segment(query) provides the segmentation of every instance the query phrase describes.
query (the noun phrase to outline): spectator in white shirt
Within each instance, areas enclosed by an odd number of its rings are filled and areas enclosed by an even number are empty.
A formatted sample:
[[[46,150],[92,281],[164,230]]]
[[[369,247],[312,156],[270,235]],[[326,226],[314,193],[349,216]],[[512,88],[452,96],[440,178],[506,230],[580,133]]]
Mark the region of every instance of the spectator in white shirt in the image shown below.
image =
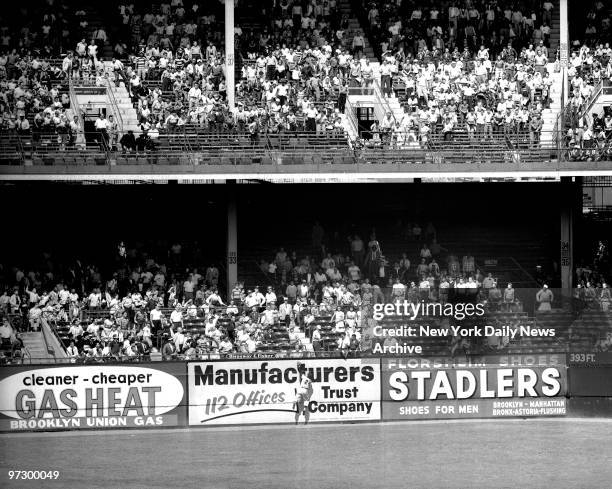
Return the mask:
[[[276,304],[277,302],[277,297],[272,288],[273,287],[268,287],[267,292],[265,297],[265,301],[266,305],[272,304]]]
[[[99,309],[101,306],[102,301],[102,297],[99,289],[95,288],[88,298],[89,309],[96,310],[94,309]]]
[[[70,359],[73,364],[79,355],[79,352],[76,346],[74,341],[70,341],[70,345],[67,349],[67,354]]]
[[[174,312],[173,310],[170,316],[170,321],[172,325],[172,327],[176,328],[184,326],[183,325],[183,316],[180,305],[176,305]]]

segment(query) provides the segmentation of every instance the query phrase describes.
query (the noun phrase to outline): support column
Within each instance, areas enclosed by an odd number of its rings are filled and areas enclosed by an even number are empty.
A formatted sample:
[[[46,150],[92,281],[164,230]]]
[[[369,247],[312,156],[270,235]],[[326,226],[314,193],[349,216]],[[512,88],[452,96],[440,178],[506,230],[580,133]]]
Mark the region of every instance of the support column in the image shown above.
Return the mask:
[[[559,41],[560,53],[560,63],[562,75],[562,81],[564,89],[563,94],[562,107],[565,107],[569,94],[569,81],[567,75],[567,71],[569,56],[569,52],[570,48],[569,43],[568,20],[568,0],[560,0],[560,37]]]
[[[234,0],[225,0],[225,74],[227,101],[230,109],[234,109],[235,105],[235,59],[234,36]]]
[[[580,193],[579,191],[581,187],[580,183],[573,183],[571,178],[562,178],[563,192],[564,196],[560,214],[560,264],[562,293],[564,297],[571,297],[573,284],[573,258],[574,248],[573,244],[574,226],[574,215],[576,211],[577,199],[576,193]]]
[[[227,299],[230,300],[232,290],[238,280],[237,261],[237,211],[236,194],[232,185],[228,182],[229,187],[227,194],[228,198],[227,213],[227,251],[226,262],[227,278],[226,282],[227,286]]]
[[[572,282],[573,275],[572,270],[573,261],[572,257],[573,251],[573,241],[572,237],[573,231],[573,212],[565,206],[561,211],[560,245],[561,261],[561,282],[563,295],[567,297],[571,296]]]

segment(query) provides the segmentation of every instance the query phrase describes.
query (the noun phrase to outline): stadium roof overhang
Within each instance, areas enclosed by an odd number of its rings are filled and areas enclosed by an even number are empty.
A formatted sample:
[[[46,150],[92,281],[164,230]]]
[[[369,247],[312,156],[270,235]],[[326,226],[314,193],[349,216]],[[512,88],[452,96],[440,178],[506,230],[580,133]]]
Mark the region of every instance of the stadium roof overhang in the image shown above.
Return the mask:
[[[612,161],[584,162],[571,161],[563,162],[542,162],[497,164],[493,163],[470,163],[437,164],[433,163],[411,164],[394,163],[362,164],[239,165],[165,165],[161,164],[139,165],[93,165],[15,166],[0,166],[0,180],[10,181],[31,180],[94,181],[117,180],[153,181],[194,179],[215,180],[259,180],[283,183],[299,181],[316,183],[362,181],[397,181],[413,179],[462,179],[466,180],[499,179],[541,179],[546,180],[580,176],[612,176]]]

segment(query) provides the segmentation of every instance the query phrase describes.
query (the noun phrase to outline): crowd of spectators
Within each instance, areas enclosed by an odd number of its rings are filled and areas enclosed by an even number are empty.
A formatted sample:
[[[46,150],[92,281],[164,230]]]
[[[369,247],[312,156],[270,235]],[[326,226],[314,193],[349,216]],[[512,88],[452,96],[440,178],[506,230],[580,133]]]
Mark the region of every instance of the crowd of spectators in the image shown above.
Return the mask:
[[[104,30],[91,27],[87,19],[87,13],[78,3],[71,0],[46,0],[42,2],[24,2],[13,4],[7,2],[0,17],[0,52],[23,55],[27,53],[33,56],[40,56],[41,59],[58,58],[76,45],[80,39],[94,39],[94,43],[106,37]]]
[[[398,97],[404,113],[388,113],[366,132],[363,144],[370,147],[427,148],[431,139],[453,140],[458,134],[475,144],[499,137],[537,147],[544,126],[543,111],[550,106],[552,78],[548,61],[556,55],[549,52],[550,27],[555,8],[552,2],[455,2],[439,6],[405,2],[364,1],[361,9],[366,33],[350,29],[347,14],[342,14],[337,1],[281,1],[263,5],[266,20],[262,29],[235,27],[237,58],[236,109],[227,107],[221,5],[178,0],[156,4],[119,4],[116,14],[117,25],[108,36],[103,27],[90,28],[85,11],[71,8],[68,3],[50,0],[25,28],[1,25],[0,86],[1,129],[64,148],[74,144],[80,123],[68,111],[71,102],[61,81],[73,76],[104,85],[104,68],[98,55],[105,44],[114,46],[111,79],[124,82],[136,106],[143,142],[154,141],[162,132],[172,133],[187,128],[213,134],[229,132],[247,134],[256,142],[260,133],[303,132],[343,136],[346,122],[342,119],[350,87],[369,87],[378,79],[385,97]],[[589,119],[583,112],[597,83],[612,76],[611,48],[606,41],[610,17],[602,2],[595,2],[587,17],[590,33],[570,57],[571,94],[566,115],[565,141],[571,159],[601,160],[611,156],[612,117],[604,112]],[[120,137],[109,118],[96,122],[96,129],[113,148],[119,146]],[[381,66],[373,67],[363,52],[366,34],[380,55]],[[137,136],[128,135],[124,148],[136,148]],[[48,62],[50,57],[65,53],[60,64]]]
[[[596,294],[588,293],[588,296],[594,298],[601,298],[600,292],[603,284],[610,271],[610,257],[607,243],[599,239],[594,249],[592,255],[584,260],[580,260],[578,265],[575,269],[575,281],[576,285],[583,289],[583,292],[587,290],[594,289],[598,291]]]
[[[480,140],[503,136],[515,140],[528,139],[533,146],[539,142],[543,125],[542,111],[550,107],[552,79],[545,47],[529,45],[518,53],[509,43],[496,58],[492,58],[488,49],[483,45],[476,51],[430,51],[424,46],[415,57],[400,52],[385,51],[380,69],[382,90],[385,95],[393,97],[398,96],[404,111],[400,118],[390,113],[375,125],[371,132],[381,135],[369,144],[384,144],[388,142],[398,147],[413,147],[424,146],[434,136],[451,141],[457,133],[465,134],[469,140]]]
[[[159,58],[152,58],[159,66],[136,73],[130,67],[126,70],[128,82],[137,108],[139,120],[142,130],[150,131],[154,129],[171,133],[189,126],[197,131],[250,133],[253,137],[262,132],[270,133],[289,132],[309,132],[343,134],[342,115],[348,89],[346,80],[340,81],[340,77],[323,76],[323,83],[319,85],[322,73],[321,66],[327,66],[324,61],[316,61],[321,51],[300,53],[300,64],[293,65],[295,73],[290,80],[279,75],[277,70],[283,71],[290,66],[285,57],[275,62],[275,71],[260,68],[267,63],[267,58],[261,57],[243,68],[243,78],[238,81],[236,88],[237,107],[231,112],[226,102],[225,80],[222,68],[223,62],[219,55],[207,60],[191,57],[180,49],[175,59],[169,51]]]
[[[503,283],[491,273],[483,273],[473,255],[457,256],[438,242],[435,226],[430,222],[422,227],[416,223],[407,224],[403,232],[412,251],[392,259],[386,257],[374,231],[365,242],[359,235],[350,235],[344,244],[328,248],[324,229],[317,223],[312,228],[312,255],[301,257],[280,247],[269,262],[260,261],[263,287],[244,287],[243,283],[236,284],[227,298],[219,291],[220,271],[213,263],[201,270],[186,262],[181,243],[173,243],[160,260],[119,243],[113,265],[104,269],[76,261],[60,273],[15,267],[1,269],[0,315],[12,329],[4,349],[19,342],[15,333],[21,331],[40,331],[43,319],[56,328],[64,328],[67,354],[74,361],[91,362],[112,360],[221,358],[226,355],[302,355],[309,352],[332,351],[347,355],[370,349],[364,336],[374,317],[374,305],[406,300],[412,303],[482,303],[488,313],[505,313],[498,321],[512,321],[524,311],[524,296],[509,283]],[[578,282],[573,303],[575,310],[608,310],[611,301],[610,290],[597,270],[580,267],[576,271]],[[538,313],[550,312],[556,297],[544,282],[534,297]],[[459,341],[448,344],[453,351],[466,346]]]
[[[264,296],[257,287],[245,291],[241,284],[237,284],[226,304],[217,290],[218,270],[210,266],[203,277],[195,268],[181,281],[168,286],[164,282],[165,276],[160,268],[154,275],[150,270],[132,272],[130,282],[139,275],[137,286],[119,295],[116,274],[103,285],[81,295],[76,289],[60,283],[50,289],[31,286],[30,274],[22,277],[20,269],[16,272],[21,284],[0,294],[0,314],[4,319],[11,318],[18,330],[39,331],[43,319],[56,328],[64,327],[67,331],[65,344],[68,357],[76,361],[104,361],[108,359],[178,359],[215,358],[230,354],[242,354],[267,353],[272,343],[278,342],[278,334],[287,342],[280,342],[285,354],[291,351],[302,352],[307,349],[300,333],[305,330],[314,337],[313,346],[316,351],[323,348],[315,330],[320,334],[321,328],[309,327],[317,316],[332,315],[340,303],[328,301],[319,305],[311,301],[294,300],[276,295],[270,286]],[[340,339],[347,337],[347,349],[353,335],[360,339],[360,311],[347,311],[347,327]],[[343,345],[339,340],[332,349],[342,349]]]
[[[70,110],[70,98],[68,94],[67,79],[71,76],[95,79],[100,63],[97,57],[98,49],[107,37],[102,27],[94,29],[88,25],[86,12],[81,8],[76,8],[70,1],[46,0],[35,9],[27,5],[8,6],[0,21],[0,131],[5,134],[22,136],[36,146],[64,149],[75,144],[81,123]]]
[[[371,304],[401,300],[449,303],[460,298],[484,303],[489,311],[518,312],[524,310],[524,303],[536,299],[536,309],[541,312],[550,310],[555,299],[549,284],[555,281],[538,265],[533,275],[540,288],[537,294],[527,297],[510,283],[501,284],[499,279],[491,273],[483,273],[474,256],[468,254],[457,256],[438,242],[435,225],[429,222],[422,227],[417,223],[408,223],[403,231],[403,237],[413,249],[413,253],[404,253],[394,258],[386,257],[374,231],[366,242],[358,235],[347,236],[346,243],[336,240],[334,245],[325,244],[325,232],[318,222],[312,228],[312,254],[304,256],[279,248],[271,260],[259,260],[259,269],[270,283],[292,300],[313,297],[316,303],[331,297],[348,305],[360,307],[367,318],[371,315]],[[607,247],[600,241],[594,260],[596,267],[579,267],[576,272],[578,288],[592,287],[597,293],[594,307],[607,310],[600,292],[605,289],[608,264]]]
[[[21,136],[31,136],[35,143],[54,143],[62,147],[73,144],[79,124],[70,111],[70,99],[61,68],[51,65],[48,60],[32,54],[12,52],[11,54],[0,54],[0,131],[6,134],[17,134]]]
[[[374,232],[366,242],[358,235],[348,236],[346,245],[331,251],[321,247],[322,228],[317,224],[313,227],[312,236],[314,253],[300,258],[296,252],[289,253],[281,247],[270,261],[261,259],[258,266],[268,280],[292,300],[314,298],[316,303],[332,298],[346,306],[360,307],[365,317],[371,317],[373,304],[407,300],[415,303],[421,301],[446,303],[461,299],[483,302],[493,311],[516,311],[523,308],[510,283],[505,289],[498,288],[498,281],[490,274],[484,275],[472,255],[457,256],[437,242],[435,227],[430,222],[423,229],[415,223],[407,225],[407,239],[414,243],[416,253],[404,253],[394,259],[385,256]]]
[[[216,53],[216,48],[223,43],[223,7],[220,3],[174,0],[157,3],[119,3],[115,18],[120,28],[115,30],[112,42],[116,59],[125,59],[127,55],[139,55],[148,50],[169,51],[174,52],[181,48],[196,56],[209,58]],[[238,1],[237,8],[241,7]]]
[[[12,318],[23,329],[39,331],[43,317],[51,324],[69,326],[67,349],[69,356],[83,360],[126,357],[199,358],[203,355],[250,354],[266,350],[278,331],[288,342],[282,346],[287,351],[304,352],[310,342],[314,351],[333,349],[346,354],[361,349],[362,332],[374,304],[403,299],[414,301],[452,301],[455,293],[476,296],[483,286],[494,303],[494,295],[489,289],[496,284],[494,278],[482,276],[472,257],[466,256],[460,261],[449,254],[445,270],[436,263],[445,249],[435,241],[435,230],[430,222],[422,232],[418,225],[410,226],[409,234],[417,241],[433,238],[430,246],[423,244],[419,252],[419,265],[413,266],[406,255],[392,265],[388,263],[375,236],[371,236],[367,245],[354,235],[348,244],[351,251],[350,257],[329,253],[321,245],[321,229],[313,228],[313,244],[317,244],[323,260],[305,258],[300,260],[280,249],[266,270],[266,277],[274,283],[265,289],[237,284],[226,299],[218,291],[220,277],[218,268],[212,265],[200,274],[197,268],[185,267],[181,245],[176,243],[171,246],[164,263],[149,256],[140,257],[122,243],[118,245],[114,264],[104,272],[96,266],[75,262],[60,275],[16,267],[4,271],[2,281],[5,287],[0,297],[0,314]],[[330,328],[322,328],[317,318],[325,317]],[[509,295],[504,293],[505,302],[510,310]],[[201,327],[196,332],[191,326],[197,323]],[[304,334],[309,341],[301,341]]]
[[[361,86],[361,81],[356,73],[369,63],[367,60],[359,61],[342,48],[335,49],[325,40],[321,46],[276,47],[258,55],[245,64],[242,70],[242,76],[237,86],[238,109],[236,113],[236,122],[244,127],[256,119],[262,129],[273,132],[300,131],[343,134],[343,117],[349,86]]]
[[[494,1],[456,1],[440,3],[420,2],[393,2],[385,0],[362,0],[362,20],[367,26],[368,35],[381,54],[389,49],[396,50],[415,56],[424,48],[441,52],[447,49],[452,52],[457,47],[460,51],[467,49],[474,52],[483,44],[495,58],[510,42],[516,50],[531,44],[550,47],[549,43],[554,12],[554,4],[550,1],[545,1],[535,6],[534,2]]]
[[[147,134],[155,134],[165,130],[172,132],[190,122],[189,111],[197,106],[202,108],[198,116],[205,112],[204,118],[213,127],[227,109],[225,102],[224,76],[222,71],[223,59],[217,48],[222,42],[222,31],[217,20],[218,9],[213,5],[200,6],[197,2],[186,6],[181,0],[156,4],[119,4],[117,18],[120,26],[115,33],[113,67],[116,85],[123,81],[136,106],[142,131]],[[193,97],[197,85],[199,89],[199,96]],[[191,96],[187,93],[193,87]],[[198,103],[190,103],[196,98]],[[151,86],[151,81],[158,82]]]
[[[235,286],[229,298],[223,300],[218,290],[220,279],[219,270],[213,263],[200,273],[197,268],[185,267],[186,257],[180,243],[174,243],[170,248],[163,263],[158,263],[149,255],[140,255],[120,242],[113,265],[103,271],[95,265],[86,265],[77,260],[61,273],[45,272],[17,267],[1,268],[3,285],[0,297],[0,316],[11,319],[17,331],[40,331],[43,319],[56,328],[64,328],[68,357],[88,361],[102,361],[106,358],[200,358],[204,355],[249,354],[264,351],[276,342],[286,350],[304,351],[306,347],[300,334],[318,316],[330,310],[331,304],[319,306],[311,302],[291,300],[277,296],[270,287],[264,297],[257,288],[246,291],[240,283]],[[322,348],[321,343],[315,343],[316,348]]]
[[[21,318],[21,329],[39,331],[43,318],[56,327],[64,324],[67,329],[67,355],[75,361],[104,361],[108,359],[136,359],[217,358],[222,355],[265,353],[279,330],[287,342],[282,344],[286,355],[290,352],[303,353],[311,343],[313,352],[332,349],[346,356],[362,349],[362,333],[372,315],[374,304],[401,300],[445,303],[450,300],[476,300],[491,304],[489,310],[520,311],[520,304],[511,286],[502,292],[497,289],[497,281],[490,275],[484,277],[476,267],[473,256],[465,256],[461,261],[449,254],[446,260],[448,270],[441,270],[436,260],[443,249],[434,239],[431,248],[423,243],[418,266],[412,266],[406,255],[389,267],[374,235],[366,247],[356,235],[350,242],[352,257],[327,253],[319,267],[307,257],[299,261],[281,249],[267,268],[266,276],[276,282],[265,290],[255,287],[246,289],[239,282],[225,302],[218,291],[219,270],[211,265],[202,276],[197,269],[187,269],[180,280],[173,274],[169,276],[167,267],[148,260],[145,266],[122,267],[105,281],[97,267],[80,270],[72,268],[67,273],[74,280],[58,283],[52,272],[42,276],[34,271],[26,273],[17,268],[10,270],[15,285],[4,290],[0,298],[0,313],[4,317]],[[324,317],[328,327],[323,329],[318,319]],[[200,325],[196,331],[190,326]],[[297,266],[291,266],[292,257]]]
[[[256,29],[243,33],[240,27],[235,28],[237,52],[250,59],[254,74],[245,65],[242,79],[238,84],[239,108],[232,114],[226,104],[221,4],[174,1],[156,4],[128,3],[118,5],[116,27],[112,25],[108,36],[103,25],[89,26],[87,12],[65,1],[48,0],[38,12],[15,7],[26,21],[16,26],[7,15],[0,24],[1,65],[6,71],[3,82],[2,128],[25,134],[32,132],[51,132],[62,148],[73,143],[77,122],[63,113],[69,102],[62,95],[61,108],[53,98],[55,87],[48,82],[71,77],[97,83],[102,75],[101,52],[106,43],[114,47],[113,70],[116,82],[123,80],[134,98],[142,130],[146,135],[162,131],[171,132],[187,124],[215,132],[235,129],[255,135],[261,131],[311,131],[342,133],[342,125],[333,90],[342,91],[342,82],[333,76],[322,76],[324,44],[339,37],[340,21],[336,2],[314,2],[308,5],[280,2],[274,12],[277,16],[263,32]],[[61,66],[49,63],[50,58],[62,58]],[[263,59],[264,73],[258,68]],[[260,53],[266,57],[256,59]]]
[[[210,132],[234,131],[251,134],[255,139],[260,132],[312,132],[340,134],[344,132],[341,116],[350,83],[359,83],[357,75],[349,78],[349,66],[358,64],[350,53],[346,40],[339,35],[340,23],[337,5],[333,2],[316,2],[306,5],[282,2],[276,6],[273,21],[262,31],[236,29],[236,50],[239,54],[236,89],[237,108],[230,112],[226,102],[223,43],[212,13],[207,14],[196,4],[186,8],[178,1],[160,5],[156,12],[135,12],[133,6],[120,6],[120,13],[125,29],[130,35],[116,46],[116,76],[125,81],[137,107],[141,128],[146,131],[172,131],[187,126]],[[118,59],[126,53],[134,54],[126,66]]]
[[[447,12],[416,5],[368,2],[364,4],[370,40],[383,36],[380,67],[375,69],[364,55],[364,33],[350,30],[347,16],[341,13],[337,1],[277,2],[263,9],[271,14],[263,30],[235,28],[237,63],[236,108],[231,112],[227,106],[220,6],[178,0],[156,4],[119,4],[116,16],[117,26],[109,37],[101,27],[81,38],[64,58],[59,75],[94,80],[103,76],[98,55],[101,44],[110,43],[114,48],[112,67],[114,83],[124,82],[137,110],[141,132],[153,139],[163,132],[171,133],[187,128],[210,133],[228,132],[247,133],[256,141],[260,133],[305,132],[340,136],[344,134],[343,112],[350,87],[368,87],[379,77],[384,95],[399,96],[405,111],[401,118],[389,114],[373,126],[370,146],[390,144],[398,148],[425,147],[433,135],[451,140],[458,131],[475,140],[501,135],[526,139],[537,145],[542,128],[542,110],[549,106],[551,79],[547,65],[549,55],[546,35],[539,35],[538,23],[550,24],[553,5],[546,1],[538,12],[527,12],[525,6],[485,5],[451,5]],[[59,121],[58,139],[64,144],[73,138],[61,136],[65,125],[70,133],[78,121]],[[89,28],[78,10],[79,35]]]
[[[510,38],[497,49],[480,40],[462,50],[454,44],[433,47],[421,42],[414,51],[399,43],[389,43],[382,54],[383,63],[378,73],[362,55],[363,46],[361,33],[352,33],[352,44],[347,44],[347,20],[341,17],[335,4],[313,2],[305,6],[297,2],[280,2],[274,9],[273,19],[263,33],[248,32],[237,35],[241,53],[245,59],[236,88],[238,104],[233,114],[226,107],[222,52],[210,34],[200,47],[192,34],[183,36],[179,44],[163,33],[161,45],[157,36],[140,42],[131,72],[127,77],[134,92],[143,129],[169,130],[189,124],[212,131],[234,129],[251,133],[292,131],[327,132],[342,133],[343,127],[342,116],[349,87],[370,85],[380,76],[383,93],[391,95],[398,84],[404,88],[401,100],[406,109],[405,117],[380,120],[371,132],[381,134],[370,144],[389,141],[402,148],[425,145],[433,133],[442,133],[450,139],[455,131],[467,132],[470,137],[481,136],[529,134],[532,144],[539,141],[542,124],[541,110],[549,106],[551,80],[548,68],[548,50],[544,37],[525,44]],[[183,8],[180,2],[175,6],[167,5],[158,16],[149,15],[149,24],[167,25]],[[522,35],[531,31],[532,22],[525,18],[517,22],[515,28]],[[496,32],[496,23],[482,22]],[[550,8],[545,8],[546,18],[550,17]],[[369,20],[378,18],[370,11]]]
[[[27,350],[25,350],[23,340],[20,332],[16,331],[6,316],[2,316],[0,320],[0,365],[11,362],[12,363],[18,363],[22,361]]]
[[[591,1],[592,5],[587,9],[581,8],[581,12],[587,11],[586,17],[580,16],[574,23],[574,16],[570,25],[570,31],[574,33],[572,45],[576,49],[580,48],[581,44],[585,44],[590,47],[594,47],[599,44],[609,41],[612,37],[612,20],[609,6],[601,0]],[[575,26],[578,28],[583,28],[584,32],[576,32]]]
[[[602,83],[609,86],[612,79],[612,49],[609,42],[590,47],[584,43],[577,51],[573,51],[569,60],[568,75],[570,82],[570,91],[566,108],[563,115],[566,132],[564,142],[572,159],[592,161],[596,160],[609,159],[612,155],[612,112],[608,106],[603,109],[589,114],[590,106],[597,87]]]

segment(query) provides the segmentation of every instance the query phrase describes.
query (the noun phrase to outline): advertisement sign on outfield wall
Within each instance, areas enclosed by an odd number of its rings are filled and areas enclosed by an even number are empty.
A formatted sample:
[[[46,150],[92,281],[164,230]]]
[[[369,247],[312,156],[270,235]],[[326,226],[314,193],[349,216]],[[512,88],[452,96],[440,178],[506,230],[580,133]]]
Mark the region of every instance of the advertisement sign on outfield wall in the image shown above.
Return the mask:
[[[189,424],[193,426],[201,426],[227,424],[285,423],[295,422],[296,391],[300,383],[296,360],[264,360],[260,361],[226,362],[188,362]],[[310,422],[380,420],[380,364],[378,359],[359,359],[339,360],[303,360],[312,381],[312,395],[305,403]]]
[[[499,399],[482,399],[434,401],[383,402],[383,416],[385,420],[449,419],[523,417],[565,416],[567,412],[567,399],[563,397],[523,399],[519,398]]]
[[[486,417],[562,416],[566,414],[567,377],[564,356],[551,360],[552,365],[544,366],[525,357],[517,357],[512,361],[498,359],[479,363],[470,360],[465,364],[458,362],[438,362],[436,367],[424,368],[422,360],[416,365],[409,360],[398,358],[382,359],[382,412],[384,420]],[[431,360],[424,360],[426,365]]]
[[[463,368],[502,367],[518,367],[522,366],[526,367],[547,366],[566,366],[567,362],[567,358],[565,353],[540,353],[536,354],[519,354],[471,356],[467,358],[463,356],[453,357],[396,357],[387,359],[387,365],[394,365],[399,369],[440,369]],[[385,359],[382,364],[385,365]]]
[[[185,364],[158,363],[156,364],[76,366],[35,368],[3,367],[0,371],[0,431],[61,430],[103,428],[183,426],[186,418],[185,395]]]

